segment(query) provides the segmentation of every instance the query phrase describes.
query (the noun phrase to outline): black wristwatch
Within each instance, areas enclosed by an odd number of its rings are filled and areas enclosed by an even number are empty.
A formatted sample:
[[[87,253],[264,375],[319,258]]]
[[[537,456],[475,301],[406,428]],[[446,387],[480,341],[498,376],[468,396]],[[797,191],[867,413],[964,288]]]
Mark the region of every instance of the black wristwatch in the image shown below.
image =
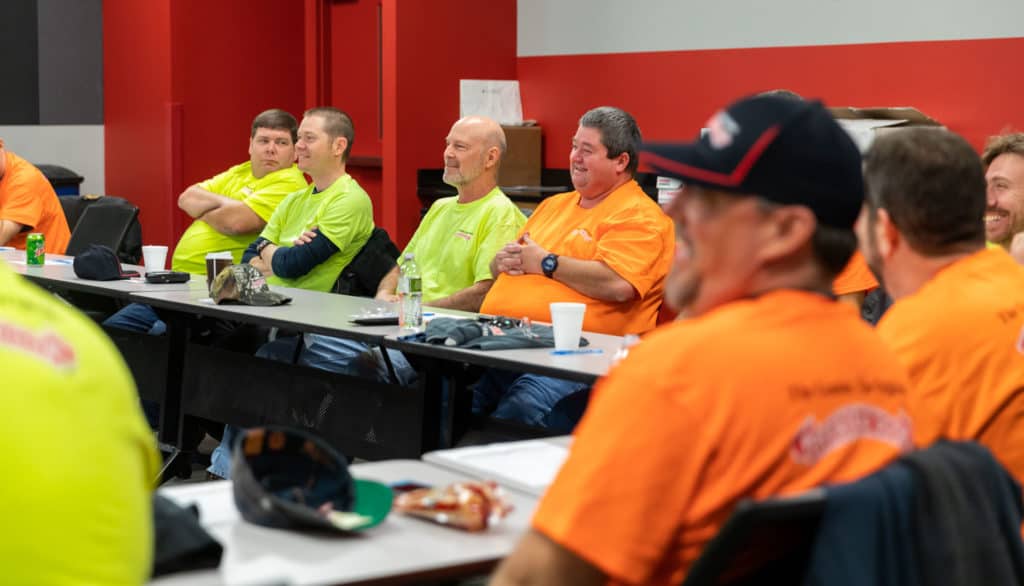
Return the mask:
[[[549,278],[553,278],[553,273],[558,269],[558,256],[552,253],[545,256],[541,262],[541,267],[545,276]]]

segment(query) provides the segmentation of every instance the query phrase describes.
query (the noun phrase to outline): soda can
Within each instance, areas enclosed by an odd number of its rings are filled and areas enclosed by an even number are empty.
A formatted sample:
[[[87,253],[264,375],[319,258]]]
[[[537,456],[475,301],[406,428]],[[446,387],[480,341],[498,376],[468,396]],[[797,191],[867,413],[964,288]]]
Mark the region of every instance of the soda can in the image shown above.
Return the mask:
[[[30,233],[26,239],[26,264],[30,266],[41,266],[45,264],[45,238],[43,233]]]

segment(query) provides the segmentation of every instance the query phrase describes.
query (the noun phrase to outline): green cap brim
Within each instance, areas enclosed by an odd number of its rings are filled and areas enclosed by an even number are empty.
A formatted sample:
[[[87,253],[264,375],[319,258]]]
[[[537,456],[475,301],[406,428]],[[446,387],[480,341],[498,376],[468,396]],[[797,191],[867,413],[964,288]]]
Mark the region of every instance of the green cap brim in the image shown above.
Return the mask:
[[[354,479],[355,491],[355,501],[351,511],[366,517],[371,520],[352,530],[359,531],[373,527],[381,523],[388,515],[392,507],[394,497],[392,490],[389,486],[375,481]]]

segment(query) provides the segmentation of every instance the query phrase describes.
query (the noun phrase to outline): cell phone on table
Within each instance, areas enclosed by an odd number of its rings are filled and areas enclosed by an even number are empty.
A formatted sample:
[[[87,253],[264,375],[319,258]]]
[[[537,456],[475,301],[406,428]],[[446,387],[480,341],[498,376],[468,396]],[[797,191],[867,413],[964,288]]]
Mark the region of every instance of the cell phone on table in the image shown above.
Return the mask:
[[[146,273],[145,278],[146,282],[156,284],[185,283],[190,280],[190,274],[186,272],[170,271],[150,271]]]

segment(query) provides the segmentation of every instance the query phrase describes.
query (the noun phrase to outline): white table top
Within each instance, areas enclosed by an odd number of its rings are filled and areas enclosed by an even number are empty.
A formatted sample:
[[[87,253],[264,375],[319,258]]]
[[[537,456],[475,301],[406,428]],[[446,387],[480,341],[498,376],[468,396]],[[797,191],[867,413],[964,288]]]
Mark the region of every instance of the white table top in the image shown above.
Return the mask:
[[[459,567],[479,572],[480,565],[494,562],[509,554],[527,528],[537,501],[526,494],[511,490],[506,493],[515,510],[499,524],[477,534],[445,527],[393,512],[382,524],[354,537],[311,534],[260,527],[241,520],[233,501],[230,480],[165,487],[159,493],[182,504],[198,503],[201,523],[225,548],[220,568],[216,570],[170,575],[152,582],[160,586],[191,584],[349,584],[372,580],[390,579],[414,583],[447,571],[459,574]],[[465,479],[464,475],[412,459],[355,464],[351,470],[356,477],[390,483],[409,480],[438,486]]]
[[[426,453],[422,456],[424,461],[479,479],[492,479],[504,486],[540,498],[551,484],[568,455],[572,440],[571,435],[548,438],[496,443],[487,445],[439,450]]]
[[[44,266],[30,266],[25,263],[25,251],[6,248],[0,251],[0,258],[16,272],[35,282],[58,286],[71,290],[101,294],[110,297],[126,300],[134,293],[164,291],[188,291],[192,289],[205,292],[206,286],[205,279],[194,276],[190,282],[181,284],[152,284],[145,282],[143,276],[124,280],[101,281],[82,279],[75,275],[72,263],[74,257],[52,254],[47,254]],[[123,264],[123,269],[139,271],[140,275],[146,274],[143,266]]]

